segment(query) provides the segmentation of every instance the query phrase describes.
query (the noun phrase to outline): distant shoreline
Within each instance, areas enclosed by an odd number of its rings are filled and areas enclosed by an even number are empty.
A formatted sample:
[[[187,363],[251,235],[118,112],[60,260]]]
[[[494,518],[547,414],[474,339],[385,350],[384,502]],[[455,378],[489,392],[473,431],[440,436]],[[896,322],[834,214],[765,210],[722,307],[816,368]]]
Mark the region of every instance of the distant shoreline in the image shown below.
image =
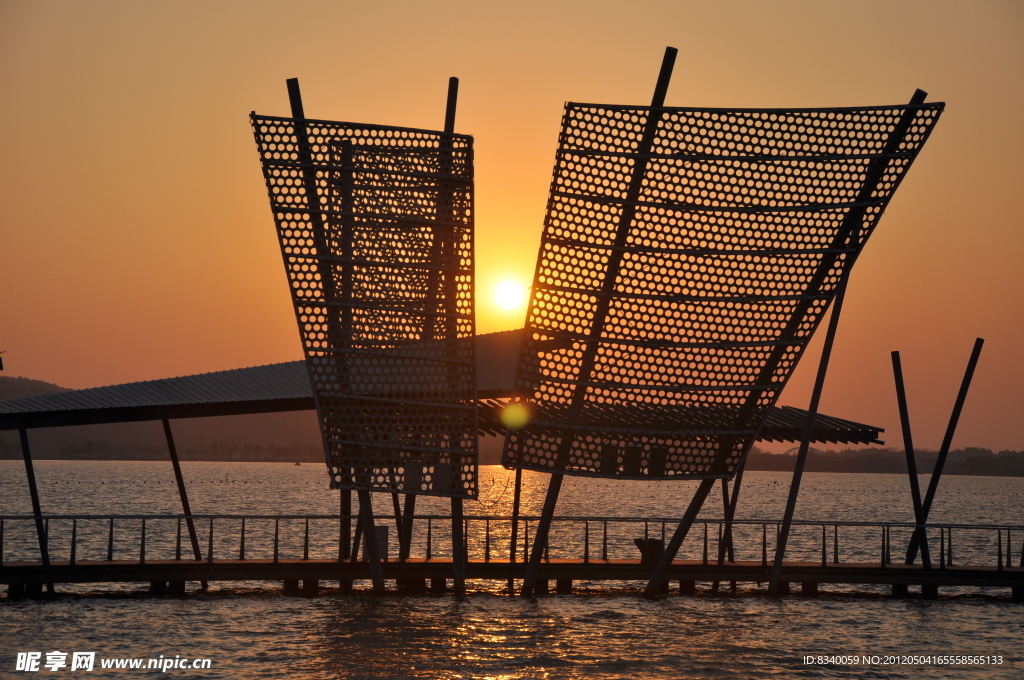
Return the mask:
[[[315,464],[325,462],[322,454],[315,446],[229,445],[216,444],[192,448],[179,452],[182,462],[269,462]],[[891,449],[872,448],[837,451],[810,450],[805,471],[812,472],[877,474],[908,474],[904,452]],[[943,475],[1024,477],[1024,451],[994,451],[978,448],[951,450],[944,467]],[[159,462],[168,460],[166,449],[154,446],[118,446],[103,442],[87,442],[75,447],[65,447],[55,454],[41,451],[33,455],[34,460],[95,461],[140,461]],[[763,452],[755,448],[748,457],[746,470],[788,472],[793,470],[796,453],[786,455]],[[921,451],[915,456],[920,474],[929,474],[933,470],[937,456],[936,451]],[[0,446],[0,460],[21,460],[20,450],[12,446]],[[500,465],[500,458],[492,454],[482,454],[480,465]]]

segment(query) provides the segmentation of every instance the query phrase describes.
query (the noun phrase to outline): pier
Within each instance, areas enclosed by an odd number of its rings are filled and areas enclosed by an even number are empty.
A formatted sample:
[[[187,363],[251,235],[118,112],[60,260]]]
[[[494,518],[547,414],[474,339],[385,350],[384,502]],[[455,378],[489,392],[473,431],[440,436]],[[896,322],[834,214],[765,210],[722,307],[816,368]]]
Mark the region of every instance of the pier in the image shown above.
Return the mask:
[[[11,598],[42,597],[46,585],[96,583],[147,583],[153,595],[186,595],[186,582],[254,581],[279,582],[286,595],[318,595],[321,582],[337,582],[343,594],[353,591],[353,582],[372,579],[370,562],[360,552],[358,525],[355,539],[345,539],[345,526],[358,516],[300,515],[67,515],[44,517],[47,562],[27,556],[35,515],[0,517],[0,580]],[[908,564],[902,553],[918,526],[912,523],[818,522],[794,520],[790,546],[795,558],[782,563],[781,593],[813,597],[826,592],[828,584],[889,586],[894,597],[907,597],[914,586],[926,598],[937,598],[941,588],[964,586],[1009,590],[1014,601],[1024,601],[1024,526],[952,524],[928,525],[934,558],[930,565]],[[548,552],[540,563],[535,594],[570,594],[583,583],[635,590],[647,582],[662,553],[671,518],[554,517]],[[711,590],[725,592],[740,583],[768,585],[781,521],[716,519],[696,521],[693,533],[669,568],[660,594],[696,595],[698,582],[712,583]],[[518,516],[521,532],[512,545],[512,516],[466,515],[465,520],[464,572],[467,582],[491,581],[491,588],[516,593],[527,568],[524,558],[531,534],[541,517]],[[394,546],[381,565],[388,593],[446,593],[455,572],[448,516],[415,515],[420,530],[409,546]],[[374,519],[382,536],[392,518],[381,516]],[[196,543],[189,547],[188,519],[198,531]]]

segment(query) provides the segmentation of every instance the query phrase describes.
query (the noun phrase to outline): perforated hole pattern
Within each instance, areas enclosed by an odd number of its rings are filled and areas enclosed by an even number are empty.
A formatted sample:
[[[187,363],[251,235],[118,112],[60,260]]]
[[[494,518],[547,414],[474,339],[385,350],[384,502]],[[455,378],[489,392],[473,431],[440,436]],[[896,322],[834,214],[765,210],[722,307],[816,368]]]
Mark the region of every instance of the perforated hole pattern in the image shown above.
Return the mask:
[[[508,432],[503,460],[505,466],[572,474],[634,478],[703,478],[732,476],[844,278],[942,111],[943,104],[842,109],[788,110],[726,110],[630,107],[570,103],[566,106],[516,381],[517,399],[528,403],[533,419],[525,429]]]
[[[251,115],[251,120],[271,203],[328,457],[332,487],[475,498],[478,489],[473,334],[473,160],[472,137],[412,129]]]

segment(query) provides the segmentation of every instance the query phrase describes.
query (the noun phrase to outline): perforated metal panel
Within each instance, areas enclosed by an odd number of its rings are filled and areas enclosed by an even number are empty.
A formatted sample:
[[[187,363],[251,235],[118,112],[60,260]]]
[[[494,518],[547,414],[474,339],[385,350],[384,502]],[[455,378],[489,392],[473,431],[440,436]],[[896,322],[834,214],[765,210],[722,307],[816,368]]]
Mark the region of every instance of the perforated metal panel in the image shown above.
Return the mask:
[[[473,164],[472,137],[413,129],[251,115],[251,120],[271,201],[327,453],[332,487],[475,498],[477,487],[477,455],[473,334]]]
[[[516,393],[532,412],[529,426],[507,434],[503,461],[506,466],[572,474],[634,478],[702,478],[731,476],[748,449],[845,276],[942,111],[943,104],[842,109],[786,110],[733,110],[632,107],[569,103],[566,107],[517,376]]]

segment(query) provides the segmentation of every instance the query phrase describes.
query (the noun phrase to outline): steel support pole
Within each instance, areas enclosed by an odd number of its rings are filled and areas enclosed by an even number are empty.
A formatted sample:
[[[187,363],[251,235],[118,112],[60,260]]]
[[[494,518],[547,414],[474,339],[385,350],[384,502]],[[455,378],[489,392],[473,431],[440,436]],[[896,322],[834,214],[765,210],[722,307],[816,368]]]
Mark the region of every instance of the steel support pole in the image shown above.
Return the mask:
[[[396,531],[396,536],[399,546],[399,555],[401,556],[403,550],[405,535],[403,527],[403,518],[402,505],[398,493],[394,492],[389,495],[391,495],[393,512]]]
[[[42,565],[48,569],[50,565],[48,550],[48,538],[42,517],[41,508],[37,484],[34,472],[34,467],[31,456],[26,428],[20,428],[19,433],[30,496],[36,526]],[[54,583],[47,583],[47,591],[50,596],[54,595]]]
[[[680,522],[664,551],[644,591],[644,597],[654,599],[660,592],[668,571],[710,491],[712,490],[716,480],[712,478],[702,480]]]
[[[722,478],[723,506],[723,514],[725,518],[725,525],[723,531],[723,540],[719,548],[719,563],[721,565],[727,556],[730,561],[734,561],[734,555],[730,537],[731,524],[730,523],[731,517],[730,510],[732,506],[728,480]],[[732,494],[736,493],[735,486]]]
[[[400,540],[400,548],[399,561],[405,561],[410,557],[413,528],[413,520],[415,512],[416,498],[416,494],[406,494],[404,504],[404,514],[402,522],[402,536]]]
[[[547,544],[550,527],[564,475],[560,473],[552,473],[541,516],[535,532],[535,537],[521,591],[522,597],[531,597],[534,593],[537,576],[542,558]]]
[[[177,452],[170,425],[168,419],[163,419],[162,423],[165,436],[178,490],[195,559],[202,560],[202,556],[196,530],[192,516],[190,506]]]
[[[913,444],[903,375],[899,351],[892,351],[891,356],[896,390],[906,457],[912,501],[917,527],[911,541],[915,536],[922,546],[922,558],[923,566],[927,569],[931,569],[931,563],[925,526],[926,518],[923,510],[915,451]]]
[[[926,523],[930,511],[958,423],[985,339],[977,338],[955,403],[937,459],[929,481],[929,485],[922,505],[923,517]],[[906,563],[912,564],[920,547],[917,540],[912,538],[907,554]]]
[[[510,534],[510,541],[509,558],[510,564],[515,564],[517,560],[517,548],[518,528],[521,503],[522,479],[522,468],[516,468],[515,475],[512,515]],[[508,590],[510,595],[514,595],[514,578],[508,579]]]
[[[363,528],[364,551],[370,570],[374,594],[381,595],[385,593],[385,589],[381,557],[374,520],[371,495],[369,491],[359,489],[357,493],[360,507],[360,522]]]
[[[616,247],[610,254],[601,289],[594,311],[588,341],[579,360],[579,370],[569,408],[569,413],[575,413],[584,407],[588,383],[597,359],[598,348],[610,308],[616,282],[625,253],[617,247],[626,244],[637,209],[634,204],[641,193],[648,162],[644,157],[652,148],[663,113],[662,109],[677,55],[676,48],[666,47],[649,114],[636,151],[637,156],[626,194],[626,200],[617,225],[614,243]],[[563,476],[561,472],[553,472],[551,478],[542,516],[539,522],[522,589],[522,596],[532,596],[542,554],[547,542],[550,524]],[[575,439],[575,434],[567,432],[562,435],[556,455],[556,467],[564,470]]]
[[[834,301],[828,330],[812,397],[812,406],[809,411],[797,460],[783,524],[780,530],[776,553],[769,584],[769,593],[777,595],[784,555],[808,450],[819,399],[825,376],[847,283],[852,267],[851,262],[840,285]],[[886,154],[896,153],[916,114],[915,109],[909,108],[904,111],[889,137],[884,150]],[[883,158],[872,162],[867,169],[864,182],[857,201],[869,198],[875,190],[888,165],[888,159]],[[845,240],[853,239],[861,227],[865,207],[848,212],[837,235]],[[923,104],[928,94],[918,88],[909,102],[910,107]],[[813,285],[818,286],[828,273],[825,268],[820,268]]]
[[[818,410],[819,403],[840,318],[848,280],[848,275],[841,280],[834,300],[814,386],[794,471],[784,516],[778,539],[776,552],[769,582],[769,594],[774,596],[778,594],[778,587],[788,539],[791,528],[803,472]]]
[[[196,530],[192,516],[180,464],[168,419],[163,419],[162,423],[165,435],[178,489],[194,555],[195,560],[202,561],[202,556]],[[204,592],[208,590],[208,581],[200,581],[201,588]]]
[[[727,544],[731,561],[735,560],[732,527],[732,522],[735,516],[738,500],[743,479],[745,465],[738,470],[734,479],[733,486],[729,503],[726,513],[726,527],[725,531],[727,539]]]
[[[460,597],[465,595],[466,563],[467,559],[464,529],[463,498],[452,496],[451,501],[452,531],[451,533],[453,565],[453,586],[455,595]]]
[[[725,527],[720,527],[720,533],[717,554],[717,565],[721,566],[724,564],[726,552],[726,542]],[[728,519],[729,500],[728,481],[722,478],[723,510],[723,516]],[[717,593],[721,581],[715,580],[712,585],[711,589],[712,593]]]

